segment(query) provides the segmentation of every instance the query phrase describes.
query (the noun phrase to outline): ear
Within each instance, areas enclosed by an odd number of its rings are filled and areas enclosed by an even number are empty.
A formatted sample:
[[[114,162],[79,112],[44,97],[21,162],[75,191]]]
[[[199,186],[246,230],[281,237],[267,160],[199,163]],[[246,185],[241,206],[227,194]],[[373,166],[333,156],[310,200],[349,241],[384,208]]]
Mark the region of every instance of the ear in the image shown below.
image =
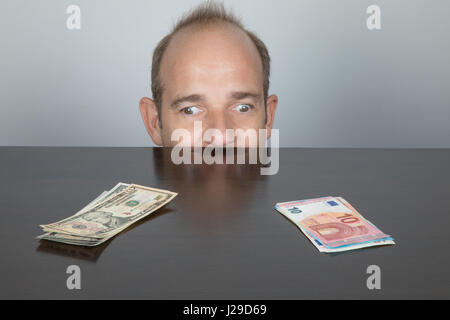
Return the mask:
[[[148,133],[151,137],[154,143],[160,146],[162,145],[161,130],[159,119],[158,112],[156,105],[152,99],[145,97],[140,100],[139,107],[144,124]]]
[[[267,131],[267,139],[269,139],[271,135],[271,131],[274,119],[275,111],[277,107],[278,101],[278,97],[275,95],[271,95],[267,98],[266,109],[266,122],[265,127]]]

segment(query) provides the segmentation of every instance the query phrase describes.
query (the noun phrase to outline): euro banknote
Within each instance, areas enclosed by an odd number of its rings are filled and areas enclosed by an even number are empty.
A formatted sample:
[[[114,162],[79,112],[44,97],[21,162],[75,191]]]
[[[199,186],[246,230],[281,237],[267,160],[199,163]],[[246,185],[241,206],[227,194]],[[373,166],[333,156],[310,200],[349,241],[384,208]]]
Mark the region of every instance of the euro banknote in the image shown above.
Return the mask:
[[[382,245],[395,244],[394,240],[391,235],[386,234],[366,219],[347,201],[341,197],[326,196],[318,198],[277,203],[274,208],[282,214],[298,227],[320,252],[332,253]]]

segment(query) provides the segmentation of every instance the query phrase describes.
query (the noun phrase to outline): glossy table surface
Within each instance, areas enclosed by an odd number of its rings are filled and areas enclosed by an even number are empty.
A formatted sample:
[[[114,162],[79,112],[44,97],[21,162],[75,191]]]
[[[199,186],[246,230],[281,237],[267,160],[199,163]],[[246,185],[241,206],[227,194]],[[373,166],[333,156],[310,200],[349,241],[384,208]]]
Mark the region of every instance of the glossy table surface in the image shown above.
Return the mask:
[[[0,269],[0,299],[98,299],[102,298],[177,299],[450,299],[450,149],[280,149],[278,174],[261,176],[259,165],[173,165],[169,151],[161,148],[82,148],[0,147],[0,231]],[[134,183],[178,192],[178,196],[166,206],[99,247],[89,248],[66,245],[34,239],[41,231],[38,225],[56,221],[73,214],[103,191],[111,188],[118,182]],[[396,245],[363,249],[337,254],[320,253],[297,228],[272,208],[276,202],[319,197],[329,195],[342,196],[360,211],[364,217],[395,238]],[[75,264],[81,268],[81,290],[68,290],[66,268]],[[381,271],[381,289],[369,290],[366,284],[369,265],[378,265]]]

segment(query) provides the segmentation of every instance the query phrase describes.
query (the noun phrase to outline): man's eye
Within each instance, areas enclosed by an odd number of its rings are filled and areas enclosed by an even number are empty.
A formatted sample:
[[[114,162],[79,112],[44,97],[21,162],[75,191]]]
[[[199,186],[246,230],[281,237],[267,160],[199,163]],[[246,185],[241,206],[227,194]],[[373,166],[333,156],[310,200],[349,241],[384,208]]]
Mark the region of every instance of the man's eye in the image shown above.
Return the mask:
[[[232,110],[236,110],[239,111],[241,113],[245,113],[249,112],[252,108],[252,106],[248,104],[241,104],[239,105]]]
[[[194,115],[201,111],[198,107],[194,106],[190,106],[190,107],[183,108],[181,111],[183,114],[188,115]]]

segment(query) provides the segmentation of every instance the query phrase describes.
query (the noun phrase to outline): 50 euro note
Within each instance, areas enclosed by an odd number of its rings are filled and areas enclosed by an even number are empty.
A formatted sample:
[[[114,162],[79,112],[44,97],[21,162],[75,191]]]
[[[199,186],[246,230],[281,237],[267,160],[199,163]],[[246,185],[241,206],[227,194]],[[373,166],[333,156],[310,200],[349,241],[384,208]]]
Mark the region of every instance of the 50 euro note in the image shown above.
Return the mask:
[[[128,227],[137,221],[149,215],[172,200],[178,194],[174,192],[132,184],[131,185],[120,183],[106,194],[101,195],[87,206],[72,216],[57,222],[40,226],[48,233],[40,237],[43,239],[73,244],[92,246],[102,243]]]
[[[392,237],[384,233],[366,219],[352,206],[346,200],[341,197],[324,197],[320,198],[278,203],[276,204],[275,209],[281,213],[298,227],[316,247],[320,252],[338,252],[380,245],[395,244]]]

